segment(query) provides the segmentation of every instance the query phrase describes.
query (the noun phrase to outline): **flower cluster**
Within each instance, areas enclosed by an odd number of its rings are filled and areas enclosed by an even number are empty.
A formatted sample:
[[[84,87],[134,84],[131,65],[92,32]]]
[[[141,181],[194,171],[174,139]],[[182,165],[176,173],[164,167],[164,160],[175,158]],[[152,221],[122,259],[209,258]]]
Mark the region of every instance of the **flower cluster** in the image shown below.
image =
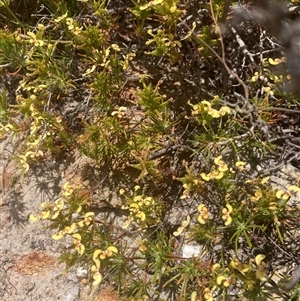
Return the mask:
[[[61,230],[56,234],[52,235],[52,237],[54,240],[58,240],[64,237],[69,234],[69,235],[72,234],[85,226],[89,227],[92,223],[94,218],[94,212],[88,212],[77,222],[73,222],[70,226],[66,226],[65,228]],[[79,210],[77,210],[77,213],[79,213]]]
[[[197,209],[198,209],[199,213],[199,215],[197,219],[200,224],[205,224],[207,219],[208,219],[209,216],[208,211],[204,204],[200,204]]]
[[[204,181],[209,181],[213,179],[220,179],[224,177],[224,173],[228,170],[228,167],[226,163],[222,160],[222,156],[218,156],[218,157],[214,159],[215,166],[212,169],[208,174],[204,173],[201,173],[200,175]]]
[[[93,274],[93,276],[94,282],[93,280],[93,285],[97,285],[101,283],[102,279],[102,276],[100,272],[101,262],[100,260],[103,260],[109,257],[112,257],[113,255],[118,253],[118,249],[114,246],[110,246],[105,249],[107,250],[98,249],[94,251],[93,256],[93,260],[95,264],[91,267],[91,270]]]
[[[73,242],[75,250],[81,255],[85,252],[85,247],[82,241],[81,229],[85,227],[90,229],[93,225],[94,217],[94,212],[88,212],[83,215],[79,215],[82,210],[82,206],[78,206],[75,214],[71,216],[76,220],[72,222],[69,225],[65,226],[58,231],[58,233],[52,235],[52,239],[57,240],[61,239],[69,235],[73,237]],[[74,194],[74,187],[67,181],[63,186],[61,192],[61,197],[56,200],[54,204],[48,203],[42,203],[41,206],[44,209],[36,216],[30,214],[30,220],[34,222],[40,220],[58,220],[59,216],[65,211],[66,213],[69,209],[70,205],[68,202]]]
[[[226,114],[230,114],[231,111],[229,107],[227,106],[223,106],[218,110],[212,107],[212,102],[214,101],[211,102],[204,100],[197,104],[194,105],[189,102],[189,105],[193,108],[192,115],[196,116],[201,115],[205,118],[204,119],[201,123],[206,124],[205,115],[206,114],[212,118],[220,118],[226,115]]]
[[[190,222],[190,216],[188,215],[186,219],[187,220],[184,220],[181,224],[181,226],[176,230],[178,231],[173,232],[174,237],[175,236],[179,236],[189,224]]]
[[[247,264],[243,263],[236,259],[232,260],[229,265],[231,269],[236,270],[238,270],[241,274],[246,275],[246,273],[250,272],[255,271],[255,277],[261,281],[267,281],[266,268],[266,263],[262,260],[264,260],[266,256],[262,254],[258,254],[255,258],[255,265],[251,264],[253,260],[250,260],[249,264]]]
[[[146,197],[142,194],[137,194],[137,192],[141,187],[137,185],[134,189],[134,193],[133,197],[127,197],[127,203],[121,207],[124,209],[128,209],[130,214],[129,215],[123,226],[124,229],[128,227],[132,222],[136,222],[141,229],[146,229],[150,225],[156,224],[159,219],[161,212],[161,204],[152,197]],[[125,196],[125,192],[122,188],[120,191],[120,195]]]
[[[65,22],[68,28],[74,35],[79,35],[81,31],[83,29],[79,27],[73,18],[67,17],[67,13],[65,13],[65,14],[59,17],[54,20],[57,23],[59,23],[63,21]]]
[[[24,173],[27,173],[29,169],[29,161],[35,158],[37,158],[43,156],[43,152],[40,150],[39,150],[35,152],[31,151],[26,152],[25,155],[20,155],[18,156],[18,160],[21,165],[21,166],[24,171]]]
[[[118,118],[122,118],[126,113],[127,108],[123,106],[122,106],[118,108],[118,110],[112,112],[111,115],[114,116],[116,115]]]
[[[34,222],[39,220],[52,219],[52,220],[57,218],[60,213],[64,208],[65,203],[64,202],[63,198],[60,198],[56,200],[54,204],[44,203],[44,201],[41,205],[41,207],[44,209],[36,216],[35,216],[31,214],[29,218],[30,220]]]
[[[231,224],[232,223],[232,219],[231,214],[233,209],[231,205],[230,204],[226,204],[226,208],[223,208],[222,212],[223,216],[222,214],[222,218],[225,222],[226,227],[227,226]]]

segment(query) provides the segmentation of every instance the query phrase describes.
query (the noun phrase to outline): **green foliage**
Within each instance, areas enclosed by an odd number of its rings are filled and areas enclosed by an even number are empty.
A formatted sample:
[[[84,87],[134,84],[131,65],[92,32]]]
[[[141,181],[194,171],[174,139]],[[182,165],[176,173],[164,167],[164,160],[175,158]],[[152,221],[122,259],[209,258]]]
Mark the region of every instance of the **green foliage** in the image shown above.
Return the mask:
[[[57,156],[83,155],[92,162],[93,172],[107,175],[77,182],[65,178],[58,198],[43,203],[41,211],[30,216],[32,221],[48,221],[55,240],[67,238],[73,243],[61,257],[67,269],[76,264],[87,268],[91,282],[96,286],[108,279],[118,283],[120,294],[127,295],[128,300],[211,300],[218,297],[224,299],[234,292],[239,300],[255,300],[272,297],[269,290],[271,254],[254,254],[260,243],[257,238],[262,237],[267,245],[270,234],[276,245],[285,245],[291,221],[297,217],[297,208],[289,202],[300,190],[295,184],[287,188],[275,189],[266,177],[256,173],[255,167],[266,162],[276,149],[263,129],[274,122],[277,112],[274,108],[284,101],[277,85],[282,84],[287,76],[276,75],[274,67],[285,59],[263,59],[261,68],[255,65],[233,72],[236,62],[226,57],[222,50],[217,21],[222,18],[225,7],[224,1],[213,1],[197,4],[207,15],[200,20],[201,26],[193,20],[194,7],[188,2],[170,0],[132,1],[132,7],[115,7],[108,1],[49,1],[42,1],[47,9],[43,18],[38,20],[36,16],[26,22],[21,20],[16,13],[10,11],[16,22],[0,32],[0,61],[3,76],[7,73],[17,77],[14,81],[17,93],[12,101],[6,86],[0,93],[0,131],[2,139],[12,134],[23,139],[14,158],[26,176],[32,172],[32,163],[38,164]],[[106,180],[111,184],[109,188],[120,192],[115,200],[98,198]],[[201,253],[190,256],[185,255],[181,247],[191,244],[201,247]],[[200,63],[196,71],[188,60],[189,55]],[[288,100],[288,106],[299,107],[299,99]],[[299,292],[296,286],[291,293],[297,296]],[[191,46],[192,55],[184,52]],[[3,9],[11,9],[8,2]],[[202,75],[206,81],[200,84]],[[175,211],[181,217],[173,217]]]

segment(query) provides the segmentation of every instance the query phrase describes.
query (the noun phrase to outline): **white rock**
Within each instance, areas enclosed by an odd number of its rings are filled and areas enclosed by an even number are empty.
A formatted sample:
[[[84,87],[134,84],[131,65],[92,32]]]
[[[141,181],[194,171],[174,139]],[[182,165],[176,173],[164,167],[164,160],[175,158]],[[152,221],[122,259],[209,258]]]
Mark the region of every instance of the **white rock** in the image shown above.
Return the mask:
[[[182,249],[182,257],[187,258],[196,257],[200,255],[203,248],[203,246],[199,245],[195,245],[183,244]]]

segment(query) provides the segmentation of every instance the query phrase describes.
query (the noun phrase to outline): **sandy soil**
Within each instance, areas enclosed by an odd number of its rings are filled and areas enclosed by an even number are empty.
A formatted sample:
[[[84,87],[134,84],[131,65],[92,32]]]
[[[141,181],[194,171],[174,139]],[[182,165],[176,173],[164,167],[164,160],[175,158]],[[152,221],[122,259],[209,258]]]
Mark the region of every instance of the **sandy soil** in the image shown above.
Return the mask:
[[[74,268],[67,273],[64,273],[64,264],[59,263],[59,254],[68,246],[62,241],[54,241],[50,238],[54,230],[47,229],[45,224],[39,223],[33,223],[28,220],[29,214],[39,212],[41,202],[55,199],[60,191],[62,177],[67,173],[71,174],[72,169],[76,168],[76,162],[70,166],[63,163],[55,164],[50,168],[43,165],[29,171],[28,175],[23,178],[13,159],[16,141],[6,140],[0,143],[0,188],[1,192],[0,203],[0,301],[7,301],[52,301],[56,300],[71,301],[118,301],[116,294],[111,286],[105,285],[96,289],[85,283],[83,277],[86,271]]]

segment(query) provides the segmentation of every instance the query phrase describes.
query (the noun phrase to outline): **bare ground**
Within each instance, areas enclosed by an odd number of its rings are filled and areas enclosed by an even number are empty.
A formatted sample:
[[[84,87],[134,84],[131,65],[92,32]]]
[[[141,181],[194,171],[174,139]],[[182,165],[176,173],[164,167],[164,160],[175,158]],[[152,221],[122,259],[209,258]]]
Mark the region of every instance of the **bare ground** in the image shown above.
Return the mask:
[[[33,223],[28,220],[29,214],[39,212],[41,202],[54,200],[60,190],[62,175],[68,177],[74,177],[74,171],[81,162],[77,161],[68,166],[65,162],[55,163],[51,166],[42,165],[37,168],[32,168],[26,178],[22,176],[13,159],[14,145],[18,140],[5,140],[0,143],[1,156],[0,161],[0,179],[1,183],[0,212],[0,301],[7,301],[52,301],[56,300],[71,301],[118,301],[112,286],[104,285],[98,289],[94,289],[84,280],[85,270],[73,268],[68,273],[64,272],[65,265],[59,262],[59,255],[68,246],[66,242],[52,240],[51,236],[54,230],[48,229],[45,224]]]

